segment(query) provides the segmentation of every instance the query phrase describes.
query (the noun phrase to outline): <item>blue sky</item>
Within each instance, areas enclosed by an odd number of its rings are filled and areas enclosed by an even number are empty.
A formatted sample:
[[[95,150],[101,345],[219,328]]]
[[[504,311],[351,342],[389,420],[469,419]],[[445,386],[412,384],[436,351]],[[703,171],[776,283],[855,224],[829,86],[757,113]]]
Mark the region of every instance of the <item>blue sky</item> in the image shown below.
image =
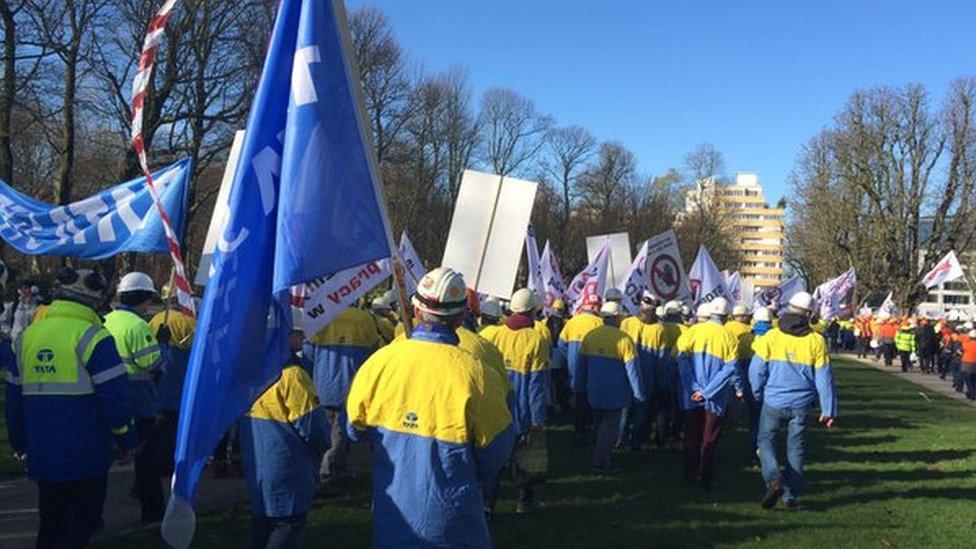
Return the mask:
[[[680,164],[685,153],[701,142],[709,141],[725,154],[728,172],[757,171],[771,202],[788,193],[787,179],[802,144],[827,125],[853,91],[880,85],[924,84],[938,103],[948,82],[957,76],[976,76],[976,1],[836,0],[799,1],[693,0],[682,1],[594,0],[533,1],[498,0],[348,0],[349,9],[372,3],[386,12],[413,65],[434,72],[457,64],[467,68],[476,94],[494,86],[509,87],[534,100],[538,109],[553,116],[559,124],[580,123],[602,140],[619,140],[636,153],[642,173],[657,174]]]

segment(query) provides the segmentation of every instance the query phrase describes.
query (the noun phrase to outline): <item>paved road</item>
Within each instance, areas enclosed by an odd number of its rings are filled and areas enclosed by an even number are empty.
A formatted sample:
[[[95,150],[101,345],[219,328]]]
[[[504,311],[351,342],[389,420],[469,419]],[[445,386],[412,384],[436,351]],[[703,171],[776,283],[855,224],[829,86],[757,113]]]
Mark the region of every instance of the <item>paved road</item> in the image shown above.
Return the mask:
[[[956,392],[948,380],[941,380],[937,374],[923,374],[916,368],[907,373],[902,373],[898,362],[892,368],[886,368],[882,361],[875,361],[871,359],[858,359],[855,354],[842,353],[835,356],[852,361],[872,366],[876,369],[916,384],[925,389],[942,395],[970,406],[976,406],[976,401],[971,401],[965,398],[964,394]]]
[[[7,549],[33,548],[38,523],[36,484],[24,478],[0,481],[0,547]],[[97,536],[112,536],[143,528],[140,522],[139,506],[137,501],[129,497],[134,475],[131,465],[124,467],[116,467],[110,472],[104,514],[105,527]],[[205,475],[199,484],[196,507],[198,513],[246,502],[248,498],[244,479],[212,479]],[[169,487],[166,482],[165,490],[168,498]],[[159,528],[157,524],[145,528]]]

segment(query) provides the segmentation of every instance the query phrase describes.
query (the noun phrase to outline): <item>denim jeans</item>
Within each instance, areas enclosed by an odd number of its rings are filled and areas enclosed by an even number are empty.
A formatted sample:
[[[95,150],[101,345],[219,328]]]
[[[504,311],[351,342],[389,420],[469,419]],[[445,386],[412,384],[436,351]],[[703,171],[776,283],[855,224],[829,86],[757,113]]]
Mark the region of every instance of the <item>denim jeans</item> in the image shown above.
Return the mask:
[[[650,437],[651,425],[651,403],[647,402],[633,402],[630,407],[623,410],[621,415],[618,439],[621,443],[628,442],[629,446],[632,451],[640,451],[644,443],[648,442]],[[628,431],[628,422],[630,428]]]
[[[766,484],[773,482],[780,473],[780,467],[775,454],[774,441],[776,434],[783,422],[788,422],[786,445],[787,455],[783,501],[796,500],[802,489],[806,419],[809,413],[809,407],[790,409],[779,409],[763,403],[759,425],[758,450],[764,480]]]
[[[331,436],[330,447],[323,456],[320,466],[319,473],[320,480],[324,483],[337,483],[346,473],[346,464],[350,443],[345,427],[345,413],[338,408],[326,407],[326,414],[331,427]]]
[[[306,513],[300,513],[295,515],[283,517],[272,517],[257,515],[252,515],[252,549],[296,549],[302,546],[306,525]]]
[[[610,466],[612,452],[617,440],[620,422],[621,409],[609,410],[591,409],[593,420],[597,430],[596,444],[593,455],[593,464],[596,466]]]

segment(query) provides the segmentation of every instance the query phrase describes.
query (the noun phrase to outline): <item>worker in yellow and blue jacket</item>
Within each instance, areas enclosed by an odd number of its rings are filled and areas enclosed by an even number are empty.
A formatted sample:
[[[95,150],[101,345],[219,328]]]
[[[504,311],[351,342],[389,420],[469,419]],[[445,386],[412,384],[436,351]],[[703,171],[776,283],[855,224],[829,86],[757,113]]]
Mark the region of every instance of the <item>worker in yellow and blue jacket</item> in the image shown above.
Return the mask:
[[[165,368],[165,356],[147,320],[150,304],[159,299],[152,280],[146,273],[130,272],[120,279],[117,289],[118,306],[105,316],[104,327],[113,337],[119,354],[127,370],[130,399],[141,444],[134,461],[135,477],[135,491],[140,502],[142,523],[150,523],[162,520],[165,508],[159,463],[159,433],[156,422],[158,407],[157,383]]]
[[[507,388],[501,384],[501,377],[485,375],[487,370],[469,353],[458,348],[457,332],[467,307],[463,277],[449,268],[438,268],[425,275],[419,282],[413,302],[417,325],[409,338],[400,339],[374,353],[359,370],[351,386],[346,406],[351,437],[370,441],[373,449],[372,471],[373,487],[373,547],[492,547],[479,484],[494,478],[509,458],[515,439],[515,430],[506,403]]]
[[[158,403],[157,407],[158,415],[157,428],[159,435],[158,457],[161,474],[168,476],[173,472],[175,446],[178,423],[178,416],[181,405],[183,388],[196,326],[196,319],[170,306],[165,310],[158,313],[149,320],[149,324],[166,358],[166,369],[161,374],[157,388]],[[167,298],[175,301],[175,292]]]
[[[349,448],[349,440],[344,428],[346,419],[343,413],[347,395],[353,378],[360,367],[380,345],[381,341],[371,314],[356,307],[348,307],[305,343],[303,353],[313,366],[313,377],[318,395],[326,411],[332,430],[329,450],[325,454],[319,470],[322,495],[332,497],[342,493],[347,468],[346,464]]]
[[[102,276],[90,270],[65,267],[58,274],[59,288],[45,318],[25,328],[14,343],[15,363],[7,363],[5,414],[9,442],[16,457],[27,460],[27,476],[37,483],[39,523],[37,547],[84,547],[101,523],[109,468],[115,460],[129,461],[139,441],[129,404],[126,371],[111,335],[107,332],[94,308],[104,301],[108,283]]]
[[[568,320],[565,324],[559,336],[558,346],[565,360],[567,371],[567,381],[573,394],[574,432],[574,441],[577,446],[585,445],[586,429],[591,420],[585,389],[585,384],[578,384],[575,380],[581,362],[580,347],[583,340],[590,331],[602,326],[604,320],[595,313],[600,310],[600,300],[594,300],[593,302],[584,304],[579,313]]]
[[[312,379],[300,364],[300,358],[294,354],[301,350],[304,341],[302,311],[292,308],[292,332],[289,339],[289,348],[293,354],[282,370],[280,378],[258,398],[240,423],[240,436],[244,473],[250,493],[252,522],[252,548],[301,547],[305,529],[306,517],[317,485],[319,464],[330,443],[330,430],[324,407],[319,402]]]
[[[395,293],[391,290],[385,293],[381,296],[373,299],[370,306],[370,310],[374,318],[379,336],[383,345],[390,343],[395,338],[396,332],[396,324],[397,320],[394,313]]]
[[[732,392],[732,380],[736,373],[738,343],[723,326],[729,312],[727,299],[718,296],[710,302],[700,305],[697,312],[702,321],[690,327],[678,340],[677,347],[681,385],[681,404],[684,411],[684,452],[685,478],[691,482],[698,482],[701,487],[709,489],[713,481],[715,465],[714,451],[722,432],[723,420]]]
[[[597,473],[609,473],[615,470],[611,462],[611,453],[617,441],[621,414],[633,402],[644,403],[647,399],[636,347],[630,337],[618,328],[624,314],[620,302],[608,301],[601,306],[602,325],[590,331],[583,340],[579,352],[580,358],[578,370],[573,379],[575,393],[585,393],[597,431],[596,445],[593,456],[593,470]]]
[[[488,341],[498,349],[503,357],[509,383],[513,389],[514,401],[513,419],[520,447],[527,445],[529,437],[540,436],[544,437],[547,414],[549,383],[549,343],[539,331],[534,321],[534,315],[540,304],[537,295],[524,287],[513,294],[510,306],[512,313],[506,320],[506,324],[493,331]],[[538,507],[532,483],[516,475],[519,492],[516,513],[526,513]]]
[[[674,349],[679,333],[675,326],[667,324],[657,313],[659,301],[655,295],[650,292],[645,291],[641,298],[638,315],[622,320],[620,329],[631,337],[638,352],[640,369],[645,391],[649,398],[647,402],[633,404],[629,410],[634,411],[633,428],[630,440],[630,447],[633,452],[638,452],[651,435],[652,420],[660,414],[666,413],[677,377],[674,355]],[[667,426],[662,424],[662,430],[655,434],[659,446],[663,445],[668,435],[662,431]]]
[[[781,499],[788,508],[796,508],[796,500],[802,489],[806,424],[815,400],[819,400],[820,410],[819,421],[829,428],[833,427],[837,411],[836,390],[826,343],[823,337],[811,328],[810,319],[816,309],[815,300],[807,292],[799,292],[790,298],[787,310],[780,318],[779,327],[756,339],[754,346],[755,353],[749,371],[752,388],[756,400],[763,403],[759,428],[758,449],[766,490],[761,501],[762,508],[771,509]],[[783,477],[774,451],[774,437],[784,422],[789,423],[786,445],[788,466]]]

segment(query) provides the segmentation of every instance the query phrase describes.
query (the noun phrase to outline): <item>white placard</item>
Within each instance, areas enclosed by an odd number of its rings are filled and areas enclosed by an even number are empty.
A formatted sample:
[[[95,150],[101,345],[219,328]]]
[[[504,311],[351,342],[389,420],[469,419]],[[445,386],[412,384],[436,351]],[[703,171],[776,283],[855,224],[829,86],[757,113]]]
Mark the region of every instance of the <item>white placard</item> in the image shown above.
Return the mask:
[[[196,273],[194,284],[201,286],[205,286],[210,276],[212,256],[218,238],[223,231],[229,214],[228,196],[233,182],[245,132],[240,130],[235,133],[214,207],[199,264]]]
[[[504,299],[511,298],[538,183],[465,169],[462,180],[441,265],[450,267],[463,275],[468,286],[480,293]]]
[[[607,287],[620,287],[625,283],[632,260],[629,233],[615,233],[615,234],[591,236],[586,238],[588,262],[592,262],[599,252],[605,242],[609,239],[610,255],[607,276]]]
[[[691,293],[685,270],[683,266],[676,236],[672,229],[651,238],[648,242],[647,274],[651,291],[664,301],[676,300],[691,304]]]

